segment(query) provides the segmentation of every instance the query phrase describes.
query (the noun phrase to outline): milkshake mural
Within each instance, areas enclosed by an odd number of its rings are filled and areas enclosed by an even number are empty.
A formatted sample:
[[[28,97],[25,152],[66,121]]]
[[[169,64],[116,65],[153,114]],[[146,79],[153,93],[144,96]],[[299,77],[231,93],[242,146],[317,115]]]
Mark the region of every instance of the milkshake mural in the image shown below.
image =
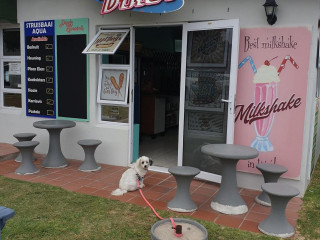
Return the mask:
[[[285,165],[289,171],[282,176],[289,178],[299,178],[301,161],[307,85],[309,62],[311,31],[306,27],[298,27],[296,28],[277,28],[241,29],[240,44],[237,90],[235,117],[235,143],[255,147],[259,152],[259,157],[255,159],[238,163],[238,170],[248,172],[259,173],[256,168],[257,163],[269,163]]]

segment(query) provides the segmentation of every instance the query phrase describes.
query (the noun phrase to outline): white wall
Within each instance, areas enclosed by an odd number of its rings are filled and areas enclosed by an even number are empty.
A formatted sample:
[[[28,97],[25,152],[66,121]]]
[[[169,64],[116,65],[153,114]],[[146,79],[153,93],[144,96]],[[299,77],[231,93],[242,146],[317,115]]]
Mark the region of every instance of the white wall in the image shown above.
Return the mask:
[[[23,21],[71,18],[89,18],[89,36],[90,40],[95,34],[98,25],[106,25],[155,24],[194,21],[228,19],[240,18],[240,28],[255,27],[270,27],[267,23],[263,5],[265,0],[257,0],[185,0],[185,5],[180,11],[164,14],[152,14],[127,11],[114,11],[113,13],[101,16],[100,11],[101,5],[94,0],[18,0],[18,18],[21,24],[21,33],[23,37]],[[122,165],[128,165],[128,127],[124,126],[118,127],[114,125],[102,125],[97,123],[96,116],[97,108],[96,103],[97,69],[97,57],[91,54],[89,58],[90,74],[90,122],[84,123],[77,123],[77,128],[63,130],[62,137],[63,152],[70,158],[80,158],[83,154],[76,141],[82,138],[92,137],[101,139],[103,143],[97,150],[97,160],[104,163]],[[310,149],[311,145],[310,136],[313,132],[313,123],[314,109],[312,108],[315,94],[316,70],[316,55],[318,31],[317,31],[319,4],[319,0],[308,0],[308,2],[299,0],[280,0],[277,13],[278,21],[271,27],[300,26],[308,25],[313,27],[311,47],[310,63],[304,133],[304,139],[301,173],[301,181],[282,180],[298,187],[303,193],[306,185],[306,163],[310,157]],[[42,142],[36,150],[43,153],[46,151],[48,138],[45,130],[34,129],[31,123],[40,119],[25,116],[25,101],[23,101],[23,111],[16,115],[0,113],[0,141],[7,142],[14,142],[13,133],[30,131],[38,133],[36,139]],[[260,189],[261,175],[238,173],[238,185],[256,189]],[[24,49],[24,42],[22,37],[22,49]]]

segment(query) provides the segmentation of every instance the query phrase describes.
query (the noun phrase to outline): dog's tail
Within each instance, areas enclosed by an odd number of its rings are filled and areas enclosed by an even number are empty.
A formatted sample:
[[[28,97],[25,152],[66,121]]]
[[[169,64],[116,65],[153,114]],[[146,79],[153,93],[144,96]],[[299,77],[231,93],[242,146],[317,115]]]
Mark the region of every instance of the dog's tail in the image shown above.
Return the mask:
[[[119,188],[113,191],[112,192],[111,194],[115,196],[121,196],[126,193],[127,193],[127,190],[123,190]]]

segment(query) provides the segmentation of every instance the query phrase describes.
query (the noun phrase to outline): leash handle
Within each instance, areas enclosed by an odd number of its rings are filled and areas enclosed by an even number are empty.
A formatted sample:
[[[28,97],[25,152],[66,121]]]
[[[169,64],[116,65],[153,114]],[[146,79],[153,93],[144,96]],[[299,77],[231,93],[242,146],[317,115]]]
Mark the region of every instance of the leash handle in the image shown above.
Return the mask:
[[[139,192],[141,196],[148,205],[152,210],[157,217],[161,220],[164,220],[164,218],[159,215],[154,208],[145,197],[143,193],[142,192],[141,188],[139,188]],[[175,230],[174,233],[176,237],[182,237],[182,233],[177,233],[176,231],[176,227],[177,227],[172,217],[169,218],[172,224],[172,228]],[[140,187],[140,183],[138,178],[137,181],[137,186]],[[181,225],[177,225],[180,226],[181,228]]]

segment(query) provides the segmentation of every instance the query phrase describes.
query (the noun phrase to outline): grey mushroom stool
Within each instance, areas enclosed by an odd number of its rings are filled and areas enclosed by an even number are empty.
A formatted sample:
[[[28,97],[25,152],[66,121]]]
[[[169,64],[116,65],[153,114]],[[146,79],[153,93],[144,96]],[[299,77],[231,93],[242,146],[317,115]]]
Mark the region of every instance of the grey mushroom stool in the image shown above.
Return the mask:
[[[83,148],[85,155],[84,161],[78,170],[83,171],[96,171],[100,169],[102,168],[97,164],[95,159],[94,156],[95,151],[98,145],[99,145],[103,142],[102,141],[93,139],[86,139],[84,140],[79,140],[78,143]]]
[[[4,227],[5,225],[7,220],[13,217],[15,212],[14,211],[13,209],[7,208],[3,206],[0,206],[0,240],[1,238],[1,231]]]
[[[174,198],[170,201],[168,202],[167,207],[171,210],[179,212],[191,212],[197,210],[197,205],[192,201],[189,190],[191,182],[194,177],[200,173],[200,170],[196,168],[192,167],[184,166],[176,166],[168,169],[168,170],[174,177],[176,181],[177,185],[176,194]]]
[[[32,141],[33,139],[36,135],[35,133],[18,133],[13,135],[19,142],[26,141]],[[16,157],[15,161],[17,162],[21,162],[21,153],[18,153],[20,154]],[[35,160],[36,159],[33,155],[33,160]]]
[[[226,214],[234,214],[232,215],[242,214],[248,211],[248,207],[240,195],[238,190],[236,174],[236,166],[239,160],[253,159],[259,155],[259,153],[256,149],[251,147],[233,144],[210,144],[201,147],[201,152],[210,156],[216,157],[220,159],[222,167],[221,179],[221,183],[219,191],[216,197],[212,200],[211,204],[211,208],[219,212]]]
[[[266,183],[262,185],[263,192],[264,191],[267,193],[271,201],[271,211],[268,217],[258,225],[258,229],[262,232],[268,235],[279,237],[283,238],[292,236],[295,232],[294,227],[289,224],[286,218],[285,211],[287,204],[291,198],[297,196],[299,193],[298,189],[288,185],[279,183]]]
[[[25,175],[29,174],[33,174],[39,172],[40,170],[34,165],[33,160],[33,155],[32,155],[34,148],[40,143],[37,141],[22,141],[24,142],[19,142],[12,144],[19,149],[22,157],[20,166],[19,167],[15,172],[15,173]]]
[[[264,183],[274,183],[278,182],[279,177],[288,170],[287,168],[281,165],[274,164],[262,163],[263,164],[259,164],[255,167],[262,173],[264,179]],[[267,194],[263,191],[262,190],[261,194],[256,197],[255,200],[258,203],[265,206],[271,206],[271,203],[269,198]]]

